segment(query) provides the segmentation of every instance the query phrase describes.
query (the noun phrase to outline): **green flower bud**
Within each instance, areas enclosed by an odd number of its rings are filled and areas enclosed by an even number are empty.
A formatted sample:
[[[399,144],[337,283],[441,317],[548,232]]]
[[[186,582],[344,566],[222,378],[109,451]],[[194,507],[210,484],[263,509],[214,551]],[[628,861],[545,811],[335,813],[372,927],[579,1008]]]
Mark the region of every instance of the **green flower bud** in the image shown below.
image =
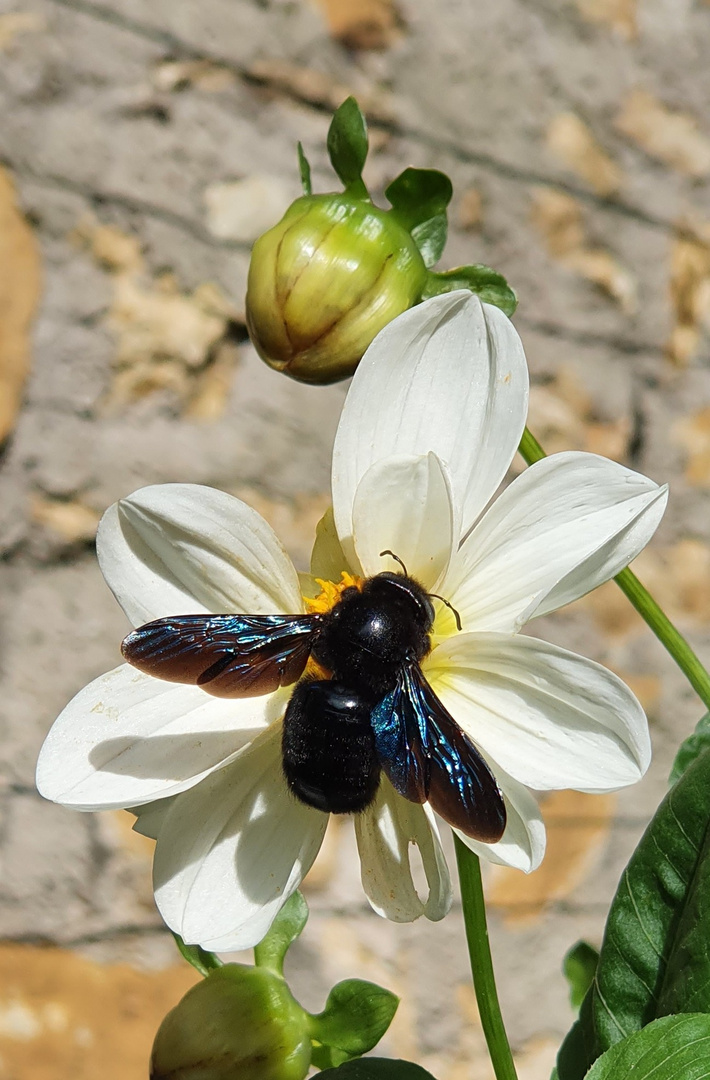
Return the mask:
[[[391,212],[381,210],[368,201],[345,194],[309,195],[296,200],[277,225],[260,237],[254,245],[249,272],[246,308],[249,333],[260,356],[272,367],[306,383],[326,384],[351,376],[368,345],[386,324],[420,300],[428,272],[413,238]]]
[[[164,1019],[155,1038],[151,1061],[151,1080],[303,1080],[311,1064],[311,1043],[307,1028],[308,1016],[292,996],[284,980],[269,970],[236,964],[226,964],[212,972],[186,994],[180,1002]]]

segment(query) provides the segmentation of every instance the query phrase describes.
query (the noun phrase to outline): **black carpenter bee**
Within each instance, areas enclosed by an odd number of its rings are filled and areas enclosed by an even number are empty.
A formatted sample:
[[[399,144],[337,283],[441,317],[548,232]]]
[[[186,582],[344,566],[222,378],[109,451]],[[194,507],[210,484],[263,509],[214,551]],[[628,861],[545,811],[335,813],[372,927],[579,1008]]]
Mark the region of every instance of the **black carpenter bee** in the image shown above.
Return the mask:
[[[191,615],[168,617],[151,622],[130,633],[121,644],[124,658],[140,670],[163,680],[196,684],[217,697],[245,697],[265,694],[296,682],[284,716],[282,743],[283,771],[290,790],[301,801],[325,812],[344,813],[364,811],[374,800],[383,770],[398,793],[415,804],[427,802],[450,824],[484,843],[500,840],[506,825],[506,807],[494,777],[479,751],[451,717],[430,687],[419,665],[429,651],[435,612],[429,594],[405,573],[382,572],[365,580],[361,587],[345,587],[337,603],[326,614],[286,615]],[[310,657],[329,674],[329,678],[302,677]]]

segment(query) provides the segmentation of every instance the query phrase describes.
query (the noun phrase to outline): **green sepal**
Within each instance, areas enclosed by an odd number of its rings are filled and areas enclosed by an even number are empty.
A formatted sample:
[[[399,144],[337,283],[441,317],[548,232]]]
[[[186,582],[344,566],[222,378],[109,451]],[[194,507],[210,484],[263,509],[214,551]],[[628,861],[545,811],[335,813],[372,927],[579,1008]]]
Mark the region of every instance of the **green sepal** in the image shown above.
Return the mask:
[[[368,151],[368,138],[365,118],[353,96],[346,99],[334,113],[327,136],[327,147],[331,163],[336,173],[344,185],[347,192],[356,197],[370,198],[362,178],[362,174]]]
[[[627,1077],[637,1080],[704,1080],[708,1075],[708,1063],[710,1059],[710,1015],[699,1013],[663,1017],[634,1033],[607,1051],[595,1064],[587,1075],[586,1080],[620,1080]]]
[[[411,235],[419,250],[425,265],[428,268],[436,264],[440,258],[445,248],[448,232],[448,223],[446,214],[439,214],[416,226],[411,231]]]
[[[310,1029],[312,1038],[324,1046],[335,1048],[349,1057],[355,1057],[368,1052],[378,1043],[389,1027],[399,1003],[399,998],[391,992],[372,983],[357,979],[350,979],[339,983],[329,993],[324,1010],[320,1013],[311,1017]]]
[[[187,945],[177,933],[173,932],[173,936],[179,951],[185,960],[193,966],[202,976],[207,976],[209,972],[223,966],[223,961],[215,954],[203,949],[198,945]]]
[[[296,891],[282,907],[265,937],[254,949],[254,957],[256,965],[267,969],[279,975],[283,975],[283,963],[287,952],[292,943],[300,936],[308,919],[308,906],[300,892]]]
[[[710,751],[701,754],[687,769],[662,802],[637,847],[625,871],[610,910],[595,977],[575,1023],[563,1043],[557,1061],[559,1080],[581,1080],[596,1059],[620,1040],[668,1014],[710,1011]]]
[[[384,193],[401,223],[411,232],[414,227],[440,214],[445,214],[453,193],[451,181],[444,173],[434,170],[409,167],[391,182]]]
[[[327,1070],[318,1075],[325,1080],[435,1080],[432,1074],[420,1066],[410,1062],[396,1059],[366,1058],[348,1062],[336,1068]]]
[[[410,168],[404,170],[385,190],[385,195],[392,206],[392,213],[411,234],[427,267],[434,265],[442,255],[446,243],[448,227],[446,210],[453,194],[452,184],[448,176],[436,170]]]
[[[317,1042],[312,1042],[312,1065],[321,1070],[332,1069],[349,1060],[351,1055],[334,1047],[326,1046]]]
[[[573,1009],[578,1010],[593,981],[599,958],[599,951],[585,941],[580,939],[565,955],[563,963],[563,971],[569,985],[570,1001]]]
[[[312,196],[311,168],[300,141],[297,144],[297,150],[301,183],[304,195],[308,196]]]
[[[674,785],[688,767],[705,749],[710,748],[710,712],[707,712],[699,721],[694,731],[679,747],[669,776],[669,783]]]
[[[482,301],[498,307],[510,318],[517,307],[517,296],[501,274],[482,264],[458,267],[446,272],[436,273],[429,271],[423,294],[423,299],[460,289],[468,289],[479,296]]]

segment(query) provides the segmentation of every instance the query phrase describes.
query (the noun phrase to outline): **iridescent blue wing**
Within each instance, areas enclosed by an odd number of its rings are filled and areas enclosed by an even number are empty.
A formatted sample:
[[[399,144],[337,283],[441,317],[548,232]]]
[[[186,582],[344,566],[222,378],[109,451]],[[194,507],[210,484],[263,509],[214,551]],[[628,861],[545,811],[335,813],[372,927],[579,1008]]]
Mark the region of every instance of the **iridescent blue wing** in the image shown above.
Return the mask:
[[[492,772],[474,744],[460,728],[436,696],[417,665],[411,664],[401,670],[395,689],[373,710],[372,721],[378,754],[383,768],[396,790],[411,801],[428,802],[449,824],[475,839],[488,843],[501,839],[506,823],[506,811],[503,798]]]
[[[148,623],[129,634],[122,643],[122,654],[129,663],[148,674],[168,681],[197,684],[209,693],[219,697],[242,697],[262,695],[295,682],[303,673],[321,621],[320,615],[255,615],[206,614],[167,617]]]
[[[426,752],[427,729],[425,716],[407,689],[405,672],[400,674],[396,687],[371,712],[371,724],[373,728],[377,753],[383,768],[396,791],[410,801],[422,803],[427,800],[430,783],[429,761]]]

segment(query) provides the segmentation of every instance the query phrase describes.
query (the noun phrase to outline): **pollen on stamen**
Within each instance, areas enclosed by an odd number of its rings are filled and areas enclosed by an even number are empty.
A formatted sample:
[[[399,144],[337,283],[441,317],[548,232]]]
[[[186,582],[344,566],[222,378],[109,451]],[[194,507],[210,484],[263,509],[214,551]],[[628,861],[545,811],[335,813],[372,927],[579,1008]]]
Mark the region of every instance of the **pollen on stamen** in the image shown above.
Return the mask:
[[[315,579],[321,587],[321,592],[314,598],[303,597],[308,613],[315,613],[324,614],[331,610],[340,599],[341,595],[346,589],[354,587],[361,591],[364,582],[362,578],[343,571],[341,575],[341,581],[337,583],[323,579]]]
[[[344,571],[341,574],[341,581],[336,583],[329,580],[316,578],[316,582],[321,586],[321,592],[314,598],[304,597],[304,603],[308,613],[324,614],[331,610],[339,600],[345,590],[352,587],[361,590],[364,583],[364,579]],[[304,674],[304,678],[321,679],[332,678],[332,673],[321,665],[311,656],[308,660]]]

